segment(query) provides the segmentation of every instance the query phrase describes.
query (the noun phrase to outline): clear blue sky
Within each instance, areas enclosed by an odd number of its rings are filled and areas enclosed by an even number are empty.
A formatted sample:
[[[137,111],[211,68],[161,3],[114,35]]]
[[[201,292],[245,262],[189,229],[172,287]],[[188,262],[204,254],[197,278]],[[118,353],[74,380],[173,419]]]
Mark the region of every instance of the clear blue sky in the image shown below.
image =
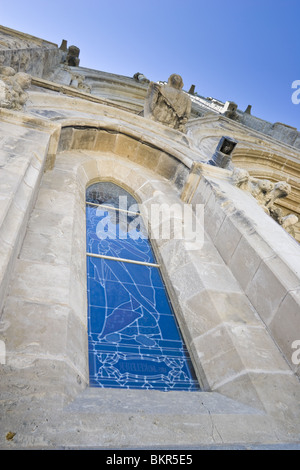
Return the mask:
[[[300,0],[79,0],[0,0],[0,24],[60,44],[63,38],[80,48],[80,66],[132,77],[137,72],[143,73],[151,80],[166,80],[171,73],[179,73],[183,78],[185,91],[194,84],[199,95],[213,97],[223,101],[233,100],[242,111],[250,104],[254,115],[271,122],[282,122],[300,129],[300,106],[292,103],[291,96],[294,91],[291,87],[294,80],[300,80]]]

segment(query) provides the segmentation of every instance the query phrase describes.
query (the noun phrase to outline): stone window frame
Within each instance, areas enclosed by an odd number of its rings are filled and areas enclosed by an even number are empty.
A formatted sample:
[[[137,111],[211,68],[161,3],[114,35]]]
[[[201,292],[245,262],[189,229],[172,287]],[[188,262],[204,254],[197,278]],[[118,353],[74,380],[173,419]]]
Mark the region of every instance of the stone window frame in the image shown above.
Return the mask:
[[[183,204],[180,200],[179,194],[175,189],[172,195],[172,186],[164,179],[145,170],[146,176],[141,175],[141,168],[121,158],[118,159],[118,165],[116,165],[116,156],[98,156],[90,154],[87,160],[83,162],[78,166],[77,173],[77,182],[84,194],[80,194],[80,200],[85,202],[85,190],[92,184],[102,181],[108,181],[116,184],[126,190],[134,197],[141,208],[141,212],[143,216],[143,204],[147,205],[149,211],[149,203],[158,204],[165,203],[169,201],[170,205],[175,204]],[[170,298],[180,330],[185,342],[189,341],[189,334],[185,326],[184,316],[180,310],[180,306],[169,276],[160,249],[169,241],[161,240],[151,239],[151,244],[156,258],[160,266],[160,270],[165,284],[166,290]],[[201,389],[206,390],[209,388],[199,360],[191,348],[187,346]],[[168,196],[160,190],[163,186],[169,192]],[[148,232],[151,238],[152,228],[148,226]],[[81,257],[87,254],[82,249]],[[75,231],[78,235],[78,228],[74,228]],[[177,240],[185,244],[184,240]],[[172,223],[171,218],[167,223]],[[86,241],[84,238],[84,250]],[[85,370],[83,376],[87,375]],[[56,162],[59,164],[59,157]]]
[[[197,378],[203,391],[218,391],[236,399],[249,400],[250,395],[254,401],[258,399],[256,388],[252,380],[252,369],[263,370],[266,364],[266,358],[249,357],[247,349],[243,343],[243,334],[259,345],[263,341],[270,357],[274,357],[274,344],[268,336],[262,323],[248,300],[239,286],[235,284],[233,295],[238,298],[238,304],[231,306],[236,313],[241,306],[244,310],[238,319],[228,309],[206,297],[207,275],[215,274],[213,264],[210,272],[199,267],[199,255],[187,250],[185,240],[153,240],[153,248],[163,276],[184,340],[188,348]],[[73,154],[78,155],[81,160],[77,169],[78,184],[82,189],[82,210],[84,210],[85,192],[87,186],[100,180],[114,182],[130,192],[142,206],[154,203],[183,203],[180,199],[180,193],[167,181],[146,169],[125,159],[112,154],[71,151],[63,156],[74,166]],[[231,276],[232,283],[236,282],[229,269],[222,260],[223,265],[217,265],[218,276]],[[286,363],[275,361],[274,366],[268,362],[271,374],[281,370],[286,375]],[[201,256],[210,255],[211,244],[207,238],[207,245]],[[221,354],[216,356],[211,345],[214,339]],[[204,300],[203,313],[199,314],[199,303]],[[227,360],[227,368],[222,367],[222,360]],[[247,387],[246,397],[240,391]],[[85,241],[82,258],[85,258]],[[226,285],[227,280],[223,279]]]

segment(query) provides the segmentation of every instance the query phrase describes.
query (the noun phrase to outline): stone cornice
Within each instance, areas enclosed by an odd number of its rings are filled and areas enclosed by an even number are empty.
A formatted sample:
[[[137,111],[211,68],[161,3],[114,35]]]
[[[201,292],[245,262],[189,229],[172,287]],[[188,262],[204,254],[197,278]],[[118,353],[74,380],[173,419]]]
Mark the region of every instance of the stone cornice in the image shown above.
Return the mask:
[[[63,85],[47,80],[37,77],[32,77],[32,85],[34,85],[46,89],[67,95],[68,96],[77,98],[96,103],[103,104],[107,106],[110,106],[127,111],[133,113],[131,108],[120,105],[119,104],[104,98],[100,98],[96,96],[86,92],[82,91],[70,86]]]
[[[224,132],[230,132],[232,137],[240,138],[245,142],[250,142],[260,144],[265,147],[266,144],[274,149],[275,145],[278,151],[280,151],[285,154],[288,152],[300,160],[300,151],[294,147],[256,130],[252,129],[241,123],[239,123],[219,114],[211,112],[202,117],[192,119],[187,124],[187,129],[191,132],[201,132],[202,128],[205,134],[205,129],[203,125],[209,124],[220,123],[221,125],[219,129],[213,128],[218,134],[216,135],[224,135]]]
[[[2,32],[7,35],[11,37],[15,37],[22,40],[34,43],[36,45],[41,47],[43,46],[47,46],[58,47],[58,45],[49,41],[39,38],[36,37],[13,29],[0,25],[0,33]]]

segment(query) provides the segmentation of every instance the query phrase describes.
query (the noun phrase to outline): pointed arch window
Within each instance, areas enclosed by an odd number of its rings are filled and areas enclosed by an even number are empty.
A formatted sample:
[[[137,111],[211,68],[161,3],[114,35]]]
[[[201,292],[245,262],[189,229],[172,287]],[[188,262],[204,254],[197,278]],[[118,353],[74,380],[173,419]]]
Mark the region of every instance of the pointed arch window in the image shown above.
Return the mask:
[[[88,187],[86,193],[88,321],[90,387],[125,388],[198,391],[199,388],[187,350],[182,338],[145,228],[136,201],[127,191],[111,182],[98,182]]]

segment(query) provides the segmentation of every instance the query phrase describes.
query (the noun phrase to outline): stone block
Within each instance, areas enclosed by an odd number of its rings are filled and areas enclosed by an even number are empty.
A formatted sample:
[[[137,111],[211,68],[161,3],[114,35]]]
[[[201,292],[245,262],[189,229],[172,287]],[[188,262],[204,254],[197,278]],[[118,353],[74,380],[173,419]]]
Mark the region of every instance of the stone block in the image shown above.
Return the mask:
[[[87,322],[87,310],[84,311],[81,319],[71,309],[67,319],[67,327],[66,348],[67,346],[66,354],[68,361],[84,381],[88,382],[89,373],[88,354],[88,345]]]
[[[220,386],[250,372],[260,374],[262,373],[273,374],[291,375],[291,371],[274,343],[262,325],[261,327],[230,323],[224,323],[194,340],[193,344],[197,352],[207,379],[213,390],[218,390]]]
[[[156,169],[157,173],[166,178],[171,181],[175,176],[178,168],[179,163],[175,158],[168,154],[162,152],[157,166]]]
[[[76,149],[93,150],[95,142],[97,131],[97,129],[78,129],[74,128],[72,143],[72,149]]]
[[[0,192],[1,198],[6,197],[13,196],[22,180],[24,176],[24,172],[23,174],[22,169],[21,167],[18,172],[14,172],[2,167],[1,166],[0,179]]]
[[[102,130],[98,130],[94,144],[93,150],[95,151],[108,152],[114,152],[117,136],[118,134],[114,131]]]
[[[64,170],[61,170],[55,167],[51,172],[52,173],[48,172],[43,175],[43,179],[42,183],[45,188],[58,191],[70,192],[74,193],[78,191],[76,177],[73,173],[68,172]]]
[[[90,159],[91,158],[87,155],[81,150],[77,150],[73,150],[64,152],[58,154],[56,158],[55,167],[56,168],[60,170],[64,170],[69,171],[70,174],[75,173],[73,174],[77,174],[78,170],[78,169],[82,164]],[[72,164],[69,164],[71,160]]]
[[[40,174],[40,168],[36,168],[32,165],[30,165],[27,170],[24,176],[24,183],[32,189],[34,189],[35,186],[39,178]]]
[[[248,371],[256,372],[266,371],[269,373],[279,373],[291,375],[291,372],[280,352],[274,343],[268,332],[265,328],[263,324],[251,326],[247,325],[229,323],[226,327],[234,346],[242,360],[244,369]]]
[[[117,184],[121,185],[123,187],[138,200],[139,199],[136,195],[135,191],[137,191],[148,181],[145,176],[144,172],[141,172],[139,167],[132,167],[124,168],[124,173],[120,174],[117,167],[112,170],[112,174],[115,176],[115,180]]]
[[[175,291],[177,295],[179,303],[183,306],[191,296],[192,297],[196,294],[201,290],[205,288],[199,277],[197,270],[193,263],[189,262],[190,263],[185,264],[170,274],[170,280]]]
[[[34,153],[40,156],[44,156],[46,151],[49,140],[49,136],[45,137],[45,134],[41,133],[37,133],[32,140],[25,138],[19,138],[15,135],[5,137],[2,143],[2,150],[21,156],[25,154],[29,160],[28,155],[32,155]]]
[[[93,159],[88,159],[90,160],[86,161],[82,167],[83,168],[86,175],[86,181],[89,182],[95,179],[98,175],[98,169],[97,162]]]
[[[139,143],[136,153],[130,157],[130,161],[131,160],[149,169],[154,171],[156,168],[158,164],[161,155],[161,151],[158,149],[145,144]]]
[[[70,269],[69,288],[69,292],[68,305],[73,309],[74,313],[83,324],[86,324],[87,320],[87,293],[86,270],[82,273],[76,273],[73,268],[71,271]]]
[[[126,135],[120,134],[118,134],[116,140],[115,149],[115,153],[120,156],[130,159],[132,158],[134,159],[136,158],[136,154],[139,143],[139,142],[135,139]]]
[[[1,225],[0,229],[1,239],[11,246],[15,249],[17,255],[19,248],[16,244],[16,240],[18,240],[20,233],[24,234],[26,227],[27,220],[24,215],[24,212],[18,207],[17,207],[15,203],[10,204],[8,213]]]
[[[11,404],[7,407],[13,412],[0,417],[2,431],[12,428],[17,432],[13,444],[17,447],[23,443],[25,448],[43,445],[52,446],[50,437],[47,432],[51,434],[54,429],[51,424],[52,418],[57,411],[61,418],[61,410],[69,401],[82,391],[86,383],[77,370],[66,360],[58,360],[51,356],[40,358],[28,355],[15,353],[14,357],[11,357],[11,366],[2,368],[1,373],[2,377],[1,384],[1,397]],[[48,424],[48,432],[42,431],[43,436],[38,436],[44,424]],[[4,432],[1,437],[1,448],[5,437]],[[30,411],[35,410],[34,416]]]
[[[85,285],[86,281],[86,235],[85,216],[85,212],[80,210],[80,208],[76,208],[74,212],[74,221],[72,229],[72,245],[69,241],[65,248],[68,253],[69,249],[71,253],[71,258],[69,261],[72,270],[78,277],[82,279],[83,284]]]
[[[31,211],[32,207],[31,208],[31,203],[32,203],[37,194],[37,188],[35,188],[35,191],[30,187],[23,182],[23,183],[19,185],[18,189],[14,196],[14,203],[19,210],[19,211],[24,213],[27,211]]]
[[[29,160],[27,156],[21,155],[16,154],[7,152],[3,152],[3,169],[5,169],[11,173],[16,175],[16,179],[20,176],[24,177],[23,176],[26,172],[29,165]],[[0,156],[0,165],[1,163],[1,154]],[[39,163],[39,167],[41,167],[41,163]]]
[[[172,239],[176,239],[183,240],[185,236],[183,220],[183,209],[182,204],[178,203],[174,205],[169,204],[167,200],[164,204],[152,204],[149,211],[148,216],[146,223],[149,221],[151,229],[150,236],[155,239],[157,244],[162,245],[164,240],[165,243]]]
[[[253,246],[250,242],[248,238],[242,236],[239,241],[237,246],[231,257],[228,261],[228,265],[243,289],[245,290],[255,274],[261,262],[261,257],[258,252],[257,248]]]
[[[213,191],[212,190],[212,186],[210,182],[203,177],[201,176],[200,169],[196,167],[194,170],[194,174],[196,182],[198,180],[197,188],[194,193],[192,200],[192,202],[206,204],[208,201]]]
[[[269,325],[270,332],[293,370],[299,373],[299,365],[297,360],[293,362],[292,354],[296,352],[296,350],[292,348],[292,343],[297,340],[300,341],[300,289],[298,289],[289,291],[284,298]]]
[[[156,189],[155,180],[148,180],[143,184],[136,190],[136,194],[140,201],[144,202],[153,197],[154,192]]]
[[[70,233],[63,233],[58,230],[51,235],[42,233],[34,232],[27,230],[20,255],[20,259],[35,262],[39,262],[47,264],[63,265],[68,266],[71,258]]]
[[[28,230],[35,233],[44,235],[48,237],[58,238],[65,235],[69,239],[71,235],[72,225],[73,227],[73,221],[72,217],[73,213],[71,211],[66,214],[53,212],[48,212],[45,210],[34,209],[29,220],[28,225]]]
[[[209,331],[205,334],[193,339],[192,344],[193,349],[195,350],[204,372],[209,385],[212,390],[216,390],[219,383],[226,381],[230,381],[238,373],[244,370],[244,367],[241,359],[233,344],[232,340],[227,330],[226,326],[222,325]]]
[[[35,208],[41,211],[42,210],[53,213],[59,214],[67,216],[72,213],[75,201],[73,194],[66,192],[53,190],[47,188],[41,187]]]
[[[230,260],[234,253],[242,236],[240,230],[236,226],[233,221],[230,217],[226,217],[223,222],[214,240],[216,248],[217,248],[226,264],[229,264]]]
[[[250,371],[247,375],[237,377],[234,382],[222,385],[218,388],[219,392],[227,396],[231,396],[244,404],[247,400],[250,406],[251,402],[251,396],[248,392],[254,389],[264,410],[273,422],[276,432],[276,438],[282,442],[286,442],[288,436],[289,442],[299,439],[299,429],[297,429],[300,417],[300,413],[299,406],[294,406],[295,400],[300,402],[299,386],[299,382],[297,378],[291,374],[283,373],[267,373],[263,371],[257,373]],[[281,387],[284,382],[285,386]]]
[[[175,271],[179,268],[192,261],[189,252],[185,248],[185,244],[183,240],[171,239],[163,245],[160,250],[160,255],[162,262],[166,268],[169,274],[173,273]]]
[[[214,245],[206,235],[204,232],[204,242],[201,247],[197,250],[191,252],[191,256],[192,256],[194,261],[197,265],[202,263],[215,264],[224,265],[224,262],[220,254],[217,249]]]
[[[204,218],[204,226],[205,230],[209,235],[213,241],[218,233],[226,216],[225,212],[221,209],[218,203],[218,200],[215,194],[211,193],[211,194],[207,201],[205,205]]]
[[[225,265],[212,264],[203,262],[202,264],[197,264],[196,269],[198,276],[197,276],[201,283],[206,289],[213,290],[230,293],[234,292],[241,293],[243,292],[240,286],[228,267]]]
[[[6,303],[3,314],[3,320],[9,321],[9,328],[5,331],[4,336],[8,353],[16,351],[20,354],[31,354],[36,357],[47,355],[57,359],[62,358],[67,356],[67,328],[68,316],[70,311],[68,307],[60,305],[28,302],[18,298],[10,296]]]
[[[175,175],[174,178],[174,183],[176,187],[180,192],[184,187],[186,182],[189,174],[189,170],[185,165],[181,164],[179,164]]]
[[[4,169],[8,163],[8,162],[12,160],[17,156],[11,152],[7,151],[4,151],[3,149],[0,149],[0,164],[2,169]]]
[[[14,266],[16,253],[19,247],[17,243],[15,247],[4,242],[0,236],[0,313],[6,298],[7,291]]]
[[[186,320],[189,325],[197,324],[197,335],[200,335],[218,326],[222,323],[229,323],[233,325],[256,326],[262,326],[260,318],[247,298],[244,294],[238,293],[219,292],[210,290],[203,290],[187,300],[186,305],[188,312],[183,311],[184,316],[188,316]],[[195,320],[195,322],[189,322],[190,314]]]
[[[263,320],[267,325],[271,322],[281,303],[288,291],[299,287],[299,279],[293,272],[289,270],[285,263],[276,256],[262,260],[254,276],[248,285],[246,292],[250,300]]]
[[[26,260],[17,260],[14,281],[11,285],[10,291],[10,295],[31,301],[41,303],[51,300],[51,302],[64,305],[69,305],[70,279],[70,271],[68,266],[34,263]]]
[[[97,162],[98,172],[98,176],[97,180],[106,180],[114,182],[122,185],[127,182],[127,178],[132,172],[133,168],[129,162],[124,165],[121,172],[119,171],[115,161],[113,158],[109,158],[106,154],[104,159],[101,155],[101,157],[95,157],[95,161]],[[132,193],[132,188],[131,191]]]
[[[256,378],[256,375],[245,372],[232,377],[228,380],[223,382],[216,383],[214,390],[221,394],[222,396],[229,397],[234,400],[241,404],[245,404],[248,406],[265,413],[264,406],[261,400],[261,397],[259,392],[256,388],[253,382],[252,377]],[[261,374],[266,380],[267,374]]]
[[[2,226],[6,218],[12,201],[11,197],[8,196],[10,195],[1,194],[0,192],[0,226],[2,229]]]

